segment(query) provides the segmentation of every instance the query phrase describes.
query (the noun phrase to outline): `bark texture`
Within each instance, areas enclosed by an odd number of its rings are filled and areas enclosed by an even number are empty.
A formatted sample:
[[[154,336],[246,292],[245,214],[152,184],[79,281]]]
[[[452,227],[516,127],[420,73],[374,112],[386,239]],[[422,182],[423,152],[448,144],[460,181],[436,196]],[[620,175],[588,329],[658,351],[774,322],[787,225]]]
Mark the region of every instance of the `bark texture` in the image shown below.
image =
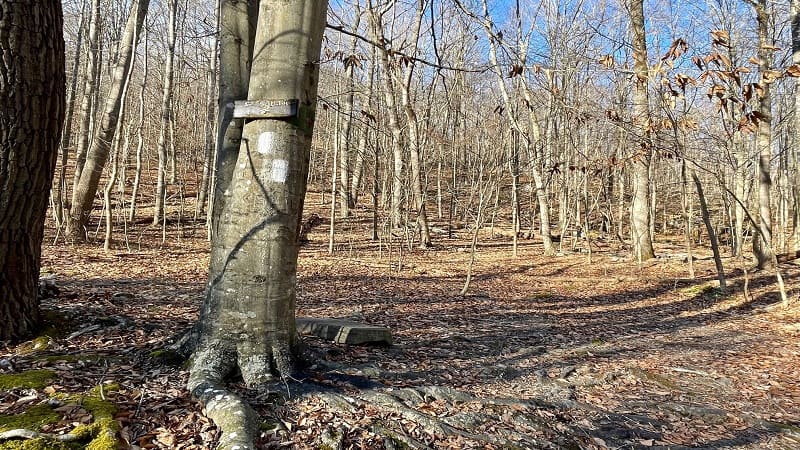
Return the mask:
[[[652,218],[649,205],[650,193],[650,181],[649,177],[651,156],[650,127],[650,115],[648,101],[648,70],[647,51],[643,5],[643,0],[630,0],[629,7],[631,32],[633,37],[634,76],[633,107],[634,122],[637,134],[637,149],[634,153],[632,160],[633,171],[632,184],[631,226],[634,251],[638,260],[644,261],[655,257],[650,231]]]
[[[155,210],[153,220],[153,225],[158,225],[165,213],[164,206],[166,191],[168,150],[167,149],[167,135],[173,119],[173,108],[172,104],[174,76],[175,48],[177,36],[177,15],[178,4],[177,0],[170,0],[167,4],[169,11],[167,45],[167,53],[164,70],[161,111],[161,118],[159,138],[157,144],[158,166],[157,185],[155,199]]]
[[[44,220],[52,181],[64,118],[65,100],[64,44],[62,34],[62,4],[59,0],[28,1],[0,2],[0,102],[3,106],[0,110],[0,341],[18,339],[33,331],[39,320],[37,293]]]
[[[274,376],[290,376],[301,348],[295,325],[295,292],[298,249],[297,235],[303,206],[315,113],[319,55],[327,3],[308,0],[261,1],[248,94],[248,100],[299,100],[299,114],[291,119],[254,119],[246,121],[235,163],[232,155],[227,156],[231,178],[226,182],[215,207],[216,230],[212,242],[212,258],[209,284],[200,326],[201,339],[192,364],[189,387],[199,397],[209,384],[218,384],[237,364],[246,383],[254,387],[270,381]],[[240,57],[225,53],[232,48],[223,44],[221,58]],[[230,92],[222,85],[223,96]]]

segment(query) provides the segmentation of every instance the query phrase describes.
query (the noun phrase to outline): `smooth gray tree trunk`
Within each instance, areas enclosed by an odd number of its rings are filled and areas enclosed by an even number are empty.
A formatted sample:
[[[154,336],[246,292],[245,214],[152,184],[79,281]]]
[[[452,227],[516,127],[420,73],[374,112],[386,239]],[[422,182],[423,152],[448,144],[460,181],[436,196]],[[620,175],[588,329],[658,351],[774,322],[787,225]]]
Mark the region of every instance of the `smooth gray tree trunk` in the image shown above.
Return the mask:
[[[269,100],[277,102],[299,99],[298,115],[290,118],[252,118],[246,120],[231,178],[214,213],[217,220],[216,232],[212,241],[212,260],[207,296],[203,307],[200,344],[194,355],[189,386],[193,389],[207,382],[219,383],[237,365],[246,383],[256,386],[292,372],[301,348],[294,321],[296,272],[298,249],[297,235],[304,199],[316,105],[316,91],[322,33],[325,22],[326,2],[309,0],[271,1],[263,0],[260,5],[248,94],[249,101]],[[221,57],[226,61],[230,47],[223,45]]]
[[[633,112],[637,136],[634,143],[635,150],[632,159],[632,184],[631,227],[634,253],[638,261],[644,261],[655,257],[651,236],[651,223],[653,219],[650,208],[650,167],[652,151],[652,144],[650,140],[650,116],[648,100],[649,68],[647,56],[647,49],[643,8],[643,0],[629,0],[630,27],[633,40],[634,73]]]
[[[168,135],[172,123],[173,109],[172,101],[173,93],[175,50],[177,35],[177,16],[178,0],[170,0],[166,3],[169,18],[167,24],[167,52],[163,76],[163,81],[160,128],[156,151],[158,158],[158,167],[153,224],[157,225],[161,220],[164,214],[166,192],[168,155],[167,143]]]
[[[132,5],[131,10],[124,33],[119,43],[117,63],[112,72],[112,81],[107,95],[99,125],[86,154],[86,161],[74,188],[68,223],[68,234],[74,241],[86,241],[87,225],[103,170],[108,159],[110,148],[117,125],[122,99],[124,82],[133,58],[132,56],[136,45],[135,39],[140,33],[149,4],[149,0],[139,0]]]
[[[215,223],[208,288],[199,323],[200,340],[192,358],[188,389],[205,404],[207,413],[223,431],[219,449],[252,449],[256,432],[253,411],[237,397],[222,388],[226,376],[238,367],[246,384],[257,388],[279,377],[285,379],[291,376],[301,356],[302,348],[295,324],[296,271],[299,247],[298,235],[305,194],[312,136],[316,110],[319,57],[327,7],[325,0],[261,0],[258,16],[258,24],[252,52],[234,37],[250,36],[248,6],[231,2],[223,6],[223,43],[221,47],[221,97],[233,99],[242,85],[241,76],[248,68],[239,66],[245,53],[253,56],[247,100],[280,102],[298,100],[296,116],[279,118],[250,117],[245,122],[239,148],[235,155],[219,154],[231,164],[229,179],[219,179],[224,187],[214,208]],[[220,132],[224,134],[231,121],[220,120]],[[225,152],[233,150],[229,141]]]
[[[85,32],[87,15],[87,4],[85,0],[81,4],[81,12],[75,46],[75,53],[72,62],[72,67],[70,72],[66,102],[67,108],[64,129],[62,136],[58,172],[58,177],[53,187],[53,213],[57,227],[61,227],[64,221],[64,212],[66,189],[66,174],[72,135],[72,127],[75,105],[75,97],[78,92],[78,83],[84,36]]]
[[[209,189],[213,177],[212,173],[214,157],[216,147],[215,143],[214,130],[217,124],[215,116],[217,109],[216,101],[217,89],[216,89],[218,53],[219,46],[217,41],[215,41],[209,53],[210,65],[207,74],[208,97],[207,104],[207,114],[204,123],[205,131],[204,135],[205,139],[204,149],[203,170],[201,182],[199,189],[196,207],[196,216],[202,215],[206,209],[206,203],[209,197]],[[220,21],[219,9],[221,4],[220,0],[217,0],[217,5],[215,17],[215,32],[219,35]]]
[[[755,238],[753,242],[753,251],[758,269],[772,267],[774,253],[772,241],[773,225],[770,193],[772,185],[770,164],[772,156],[772,112],[770,83],[764,80],[764,74],[771,70],[773,56],[772,43],[770,39],[770,21],[767,0],[758,0],[752,3],[755,10],[758,28],[759,55],[759,71],[762,75],[761,84],[763,92],[758,101],[758,110],[761,116],[756,133],[756,144],[758,148],[758,216],[761,239]]]
[[[94,119],[92,112],[97,108],[92,108],[92,102],[95,97],[95,92],[97,88],[99,72],[97,67],[99,58],[100,0],[92,0],[87,40],[89,45],[85,71],[83,77],[84,82],[83,95],[80,108],[80,119],[76,146],[75,167],[73,177],[73,192],[77,189],[86,159],[86,155],[91,141],[91,130]],[[71,202],[66,205],[69,210]],[[65,219],[69,221],[68,215]]]

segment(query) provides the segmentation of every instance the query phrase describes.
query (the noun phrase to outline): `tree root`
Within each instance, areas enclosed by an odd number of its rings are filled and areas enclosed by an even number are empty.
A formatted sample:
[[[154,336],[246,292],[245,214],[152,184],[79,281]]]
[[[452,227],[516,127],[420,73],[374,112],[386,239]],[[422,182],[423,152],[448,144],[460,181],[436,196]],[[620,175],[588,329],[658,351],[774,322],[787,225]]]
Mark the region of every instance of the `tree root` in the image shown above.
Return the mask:
[[[517,448],[560,449],[577,447],[568,426],[554,423],[554,414],[550,413],[543,417],[536,414],[537,409],[559,409],[552,405],[548,407],[537,403],[507,399],[481,399],[467,393],[440,386],[424,386],[426,387],[380,390],[372,389],[360,391],[353,395],[346,395],[336,392],[308,393],[305,397],[314,397],[324,402],[332,409],[340,411],[342,415],[349,416],[360,409],[370,407],[379,409],[378,419],[368,427],[370,431],[382,438],[386,449],[403,448],[431,448],[433,441],[453,439],[504,448]],[[456,414],[446,415],[453,409],[467,409]],[[427,411],[435,404],[441,412]]]
[[[224,347],[212,347],[203,352],[199,352],[195,357],[187,386],[192,396],[200,401],[205,407],[205,415],[209,417],[221,431],[220,441],[217,450],[255,450],[255,437],[258,415],[247,403],[224,387],[224,379],[234,366],[235,355]]]
[[[586,436],[560,418],[561,411],[580,405],[573,401],[544,393],[543,397],[525,400],[506,398],[483,398],[445,386],[432,386],[392,388],[366,377],[346,374],[335,368],[331,370],[317,359],[315,368],[326,367],[318,374],[325,383],[301,382],[288,378],[257,386],[298,402],[308,402],[327,405],[326,409],[343,423],[331,422],[324,429],[311,430],[304,438],[314,441],[318,448],[341,449],[353,443],[352,439],[368,439],[371,448],[379,448],[382,442],[385,449],[406,448],[431,448],[443,443],[457,447],[477,447],[557,449],[580,448]],[[226,370],[235,366],[235,352],[217,348],[207,352],[196,352],[188,386],[193,396],[205,404],[205,413],[221,430],[219,450],[253,450],[259,437],[259,414],[240,398],[224,388],[223,381],[227,375]]]
[[[59,434],[43,433],[25,429],[13,429],[4,432],[0,432],[0,441],[15,439],[36,439],[43,438],[55,440],[62,442],[73,442],[84,438],[84,436],[77,434]]]
[[[199,378],[190,386],[191,394],[205,405],[205,413],[221,431],[220,441],[217,447],[218,450],[254,450],[255,434],[258,421],[258,414],[242,399],[212,380]]]

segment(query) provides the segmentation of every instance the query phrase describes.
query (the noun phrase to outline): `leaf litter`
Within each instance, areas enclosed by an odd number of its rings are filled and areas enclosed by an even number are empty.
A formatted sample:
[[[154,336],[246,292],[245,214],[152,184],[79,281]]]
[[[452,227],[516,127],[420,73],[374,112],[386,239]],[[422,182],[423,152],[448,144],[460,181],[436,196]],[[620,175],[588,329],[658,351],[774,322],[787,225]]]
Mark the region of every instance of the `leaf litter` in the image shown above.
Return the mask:
[[[298,316],[345,318],[391,328],[396,344],[390,347],[343,346],[306,336],[310,349],[326,363],[309,368],[307,382],[319,386],[320,395],[266,396],[234,386],[265,418],[258,448],[318,448],[326,442],[342,448],[371,449],[412,447],[445,449],[503,448],[513,441],[521,448],[692,448],[790,449],[800,447],[800,338],[796,282],[800,271],[795,264],[781,266],[795,302],[788,308],[779,307],[774,278],[768,273],[749,273],[750,301],[741,294],[744,275],[728,257],[730,294],[715,291],[713,262],[698,248],[697,279],[687,279],[685,264],[676,258],[660,258],[641,266],[610,251],[594,253],[591,264],[581,252],[545,258],[535,242],[522,240],[518,258],[512,257],[509,238],[485,236],[480,240],[472,285],[467,295],[460,297],[469,257],[466,240],[438,238],[438,248],[422,250],[368,242],[369,231],[349,227],[333,255],[327,253],[327,228],[313,228],[299,259]],[[211,449],[217,444],[218,432],[185,390],[187,370],[160,357],[159,349],[196,319],[207,275],[208,245],[199,222],[194,236],[186,236],[186,228],[170,231],[172,240],[161,244],[160,230],[143,230],[134,251],[119,249],[109,255],[95,246],[44,245],[42,274],[52,277],[60,292],[42,304],[50,325],[48,346],[31,352],[26,344],[0,348],[0,373],[47,369],[57,375],[46,387],[0,390],[0,416],[14,415],[60,396],[79,395],[112,382],[119,387],[106,395],[114,405],[120,440],[132,449]],[[78,424],[92,421],[91,413],[77,405],[55,407],[60,420],[43,425],[39,432],[66,433]],[[657,253],[678,252],[678,244],[663,242]]]

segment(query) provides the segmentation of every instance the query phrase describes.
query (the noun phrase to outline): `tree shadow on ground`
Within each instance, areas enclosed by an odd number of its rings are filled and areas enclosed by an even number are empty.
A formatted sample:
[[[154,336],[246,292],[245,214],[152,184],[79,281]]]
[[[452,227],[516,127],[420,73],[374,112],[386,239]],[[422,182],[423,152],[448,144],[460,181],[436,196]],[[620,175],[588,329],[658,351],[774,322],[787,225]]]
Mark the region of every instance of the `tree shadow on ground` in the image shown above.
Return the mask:
[[[522,397],[540,397],[552,402],[574,401],[586,382],[623,389],[618,379],[626,376],[652,390],[668,390],[667,381],[647,372],[632,377],[630,370],[580,372],[593,364],[631,368],[643,357],[656,352],[679,354],[709,354],[756,345],[759,337],[728,330],[706,330],[707,325],[747,317],[780,299],[766,288],[774,285],[774,276],[764,273],[750,274],[749,286],[758,293],[747,301],[734,302],[716,289],[710,274],[691,280],[676,277],[655,281],[622,273],[630,287],[612,290],[602,289],[592,280],[569,279],[584,264],[565,260],[543,267],[530,264],[482,271],[475,276],[477,295],[461,296],[457,293],[464,279],[459,275],[381,275],[320,273],[302,276],[298,303],[303,315],[347,317],[392,328],[398,345],[388,348],[352,348],[309,340],[326,358],[367,374],[363,388],[433,385],[442,385],[475,392],[495,384]],[[45,307],[70,314],[76,323],[74,332],[98,324],[103,326],[76,336],[86,351],[131,355],[134,350],[140,359],[195,321],[206,281],[184,282],[157,276],[131,279],[58,279],[62,297],[45,302]],[[674,430],[676,411],[661,414],[658,402],[626,400],[604,411],[574,412],[574,423],[589,435],[622,448],[659,448],[654,442],[665,440],[665,430]],[[778,428],[749,423],[743,428],[729,430],[725,436],[697,442],[698,448],[716,448],[758,444],[780,436]],[[715,405],[713,397],[670,400],[681,408],[689,404]],[[708,427],[724,417],[698,418],[690,411],[685,419]],[[743,281],[740,273],[731,272],[730,292],[741,291]],[[783,275],[788,286],[796,283],[800,272],[790,271]],[[566,277],[558,282],[542,282],[545,277]],[[680,393],[682,384],[677,381],[673,390]]]

